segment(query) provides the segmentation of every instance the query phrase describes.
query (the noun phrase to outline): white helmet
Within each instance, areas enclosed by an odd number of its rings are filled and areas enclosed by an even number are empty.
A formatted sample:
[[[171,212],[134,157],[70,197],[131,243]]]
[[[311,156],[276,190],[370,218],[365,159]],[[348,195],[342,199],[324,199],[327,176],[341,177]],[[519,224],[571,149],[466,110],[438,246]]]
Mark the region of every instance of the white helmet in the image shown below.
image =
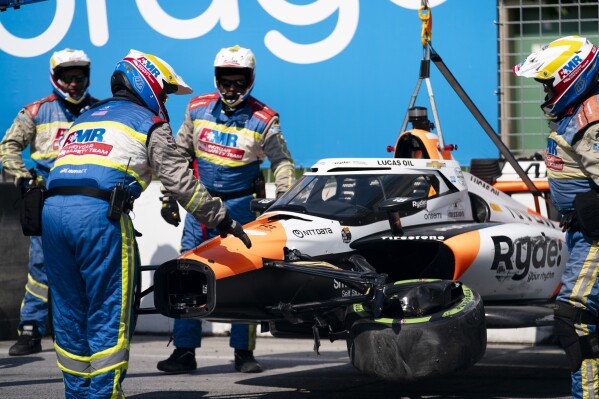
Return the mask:
[[[79,104],[85,99],[89,85],[90,67],[91,61],[83,50],[76,50],[67,48],[60,51],[54,52],[50,59],[50,77],[53,89],[58,96],[71,103],[75,104]],[[70,68],[77,68],[82,70],[86,76],[81,97],[76,99],[72,98],[68,92],[63,91],[63,89],[60,80],[62,72]]]
[[[123,87],[134,95],[159,116],[168,121],[169,117],[164,104],[169,94],[175,94],[179,95],[192,93],[192,90],[167,62],[156,56],[131,49],[127,56],[117,63],[111,79],[111,89],[113,94]]]
[[[554,41],[528,56],[525,60],[512,69],[517,76],[531,77],[543,84],[547,95],[541,107],[546,115],[555,116],[563,112],[579,98],[585,95],[597,82],[597,75],[599,71],[598,48],[591,43],[585,38],[577,36],[568,36]]]
[[[229,107],[234,108],[248,98],[253,87],[255,79],[255,57],[251,50],[236,45],[228,48],[222,48],[217,54],[214,62],[215,72],[215,86],[219,92],[222,101]],[[219,86],[221,75],[226,74],[245,74],[247,83],[245,87],[237,87],[238,91],[236,97],[232,99],[225,97]]]

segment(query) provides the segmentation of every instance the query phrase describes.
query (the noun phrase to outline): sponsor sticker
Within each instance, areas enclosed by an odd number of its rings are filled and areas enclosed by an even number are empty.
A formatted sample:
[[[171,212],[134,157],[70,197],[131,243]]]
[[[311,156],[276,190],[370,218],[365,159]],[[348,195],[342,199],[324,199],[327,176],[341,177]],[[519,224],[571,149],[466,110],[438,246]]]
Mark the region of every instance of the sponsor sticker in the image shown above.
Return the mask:
[[[350,243],[351,241],[352,236],[350,231],[348,227],[343,227],[342,231],[341,229],[341,234],[343,243]]]
[[[309,236],[313,236],[324,235],[333,234],[333,230],[330,228],[317,228],[313,229],[303,230],[296,229],[291,232],[298,238],[303,238]]]
[[[561,254],[563,245],[562,241],[545,236],[529,237],[522,237],[515,239],[504,235],[500,236],[492,236],[494,251],[494,256],[491,268],[496,274],[497,281],[504,281],[510,279],[514,281],[524,281],[528,282],[537,281],[544,281],[557,278],[556,269],[562,265],[562,259]]]
[[[386,241],[390,240],[391,241],[409,241],[422,240],[431,241],[429,240],[438,241],[444,241],[445,237],[444,236],[430,235],[424,235],[422,236],[382,236],[381,239]]]

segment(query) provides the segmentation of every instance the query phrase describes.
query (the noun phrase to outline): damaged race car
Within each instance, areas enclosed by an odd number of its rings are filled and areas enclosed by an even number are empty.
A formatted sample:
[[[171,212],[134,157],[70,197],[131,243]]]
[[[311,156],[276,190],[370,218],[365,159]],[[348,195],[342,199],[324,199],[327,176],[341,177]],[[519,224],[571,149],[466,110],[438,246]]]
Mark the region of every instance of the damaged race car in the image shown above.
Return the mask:
[[[440,150],[437,134],[414,128],[399,135],[393,158],[355,158],[323,159],[311,167],[284,196],[277,200],[255,199],[251,205],[262,216],[243,227],[253,244],[249,250],[235,237],[209,239],[195,249],[157,267],[154,276],[154,304],[158,312],[170,318],[199,318],[222,322],[258,322],[276,337],[314,337],[316,351],[322,338],[346,340],[350,361],[361,372],[388,380],[409,381],[451,373],[474,365],[486,351],[486,328],[539,326],[553,323],[551,302],[557,293],[568,253],[559,224],[495,187],[498,182],[506,186],[505,179],[466,173],[448,151]]]

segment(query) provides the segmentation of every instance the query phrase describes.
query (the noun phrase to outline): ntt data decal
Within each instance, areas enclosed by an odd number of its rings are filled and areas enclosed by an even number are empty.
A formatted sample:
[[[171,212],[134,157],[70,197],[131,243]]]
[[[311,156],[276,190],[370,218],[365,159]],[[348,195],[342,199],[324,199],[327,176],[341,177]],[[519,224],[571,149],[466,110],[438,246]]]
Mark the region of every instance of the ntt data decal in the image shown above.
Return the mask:
[[[277,30],[270,30],[265,34],[264,43],[267,49],[277,57],[290,63],[303,64],[312,64],[322,62],[334,57],[345,49],[353,39],[359,22],[360,0],[317,0],[309,4],[303,5],[292,4],[284,0],[257,0],[266,13],[276,21],[310,30],[310,25],[315,25],[336,14],[337,22],[328,35],[321,40],[313,43],[296,43]],[[108,43],[110,34],[106,0],[83,1],[67,0],[57,0],[53,20],[42,34],[29,38],[18,37],[9,32],[0,21],[0,49],[11,55],[25,58],[38,56],[52,50],[65,37],[71,26],[75,12],[75,6],[87,8],[90,42],[100,48]],[[174,17],[166,12],[160,5],[158,0],[136,0],[136,5],[144,21],[152,29],[166,37],[178,40],[192,39],[206,35],[218,25],[227,32],[236,31],[243,19],[251,20],[252,16],[241,15],[239,11],[239,0],[213,0],[201,14],[184,19]],[[416,9],[421,5],[421,0],[388,0],[401,8]],[[428,6],[433,7],[447,0],[431,0]],[[110,2],[111,6],[118,6],[117,2]]]

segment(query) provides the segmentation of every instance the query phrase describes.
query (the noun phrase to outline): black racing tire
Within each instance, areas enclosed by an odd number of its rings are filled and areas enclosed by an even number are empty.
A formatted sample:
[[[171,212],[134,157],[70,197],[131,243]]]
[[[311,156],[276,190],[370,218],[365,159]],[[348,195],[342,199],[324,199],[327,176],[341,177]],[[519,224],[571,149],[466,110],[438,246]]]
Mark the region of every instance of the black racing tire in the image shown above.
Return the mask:
[[[363,373],[392,381],[413,381],[436,376],[446,375],[456,371],[467,369],[476,363],[485,353],[487,340],[484,307],[479,294],[462,285],[463,296],[460,300],[446,308],[421,317],[389,318],[372,319],[361,305],[354,305],[354,317],[360,316],[352,323],[347,341],[348,351],[352,364]]]

